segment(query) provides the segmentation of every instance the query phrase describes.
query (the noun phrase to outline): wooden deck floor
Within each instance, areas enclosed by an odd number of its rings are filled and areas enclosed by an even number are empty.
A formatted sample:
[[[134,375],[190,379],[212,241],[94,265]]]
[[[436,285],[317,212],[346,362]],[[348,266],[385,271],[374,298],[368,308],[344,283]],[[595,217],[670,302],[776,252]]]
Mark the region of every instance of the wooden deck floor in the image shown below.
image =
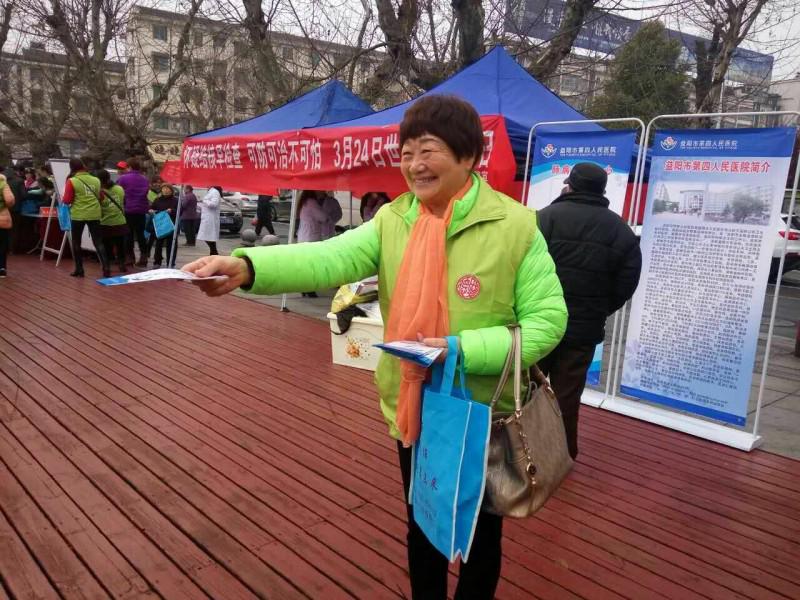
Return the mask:
[[[234,297],[211,301],[186,284],[170,283],[103,289],[91,280],[73,280],[51,264],[11,257],[11,277],[0,284],[0,598],[255,598],[407,598],[402,492],[394,447],[381,421],[369,373],[331,365],[326,324]],[[746,454],[612,414],[584,408],[581,436],[582,454],[568,482],[535,519],[506,521],[503,578],[497,597],[504,599],[777,599],[800,599],[800,462],[757,451]]]

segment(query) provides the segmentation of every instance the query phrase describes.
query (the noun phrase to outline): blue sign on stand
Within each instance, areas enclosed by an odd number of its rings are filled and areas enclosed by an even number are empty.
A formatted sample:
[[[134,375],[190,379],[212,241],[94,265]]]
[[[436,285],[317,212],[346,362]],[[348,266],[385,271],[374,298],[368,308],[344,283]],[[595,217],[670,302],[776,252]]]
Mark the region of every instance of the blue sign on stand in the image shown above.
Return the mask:
[[[654,141],[645,217],[641,239],[643,266],[639,286],[633,299],[624,358],[621,391],[627,395],[738,426],[745,426],[768,277],[776,233],[783,224],[780,215],[796,128],[766,128],[760,129],[675,130],[658,132]]]

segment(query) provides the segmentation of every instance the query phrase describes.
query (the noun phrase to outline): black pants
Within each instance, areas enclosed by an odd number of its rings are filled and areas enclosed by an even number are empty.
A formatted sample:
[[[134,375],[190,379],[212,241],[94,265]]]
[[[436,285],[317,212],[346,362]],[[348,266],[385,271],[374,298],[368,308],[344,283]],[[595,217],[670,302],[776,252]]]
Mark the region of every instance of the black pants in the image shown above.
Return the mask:
[[[116,261],[120,269],[124,269],[125,265],[125,236],[114,235],[116,236],[107,236],[104,238],[107,252],[108,252],[109,262]]]
[[[149,258],[149,250],[148,243],[145,237],[146,214],[137,214],[125,213],[126,221],[130,230],[130,234],[126,239],[126,252],[128,257],[134,260],[134,239],[138,245],[141,257]]]
[[[5,270],[7,267],[7,257],[10,247],[11,229],[0,229],[0,270]]]
[[[193,246],[196,242],[196,236],[199,226],[199,219],[188,219],[181,221],[184,233],[186,237],[186,243]]]
[[[165,252],[168,262],[167,266],[170,267],[174,265],[174,257],[170,258],[170,253],[172,249],[173,237],[173,233],[160,239],[156,239],[154,233],[151,233],[150,242],[155,248],[153,259],[153,265],[159,268],[162,264]]]
[[[593,357],[596,345],[574,344],[562,342],[547,356],[539,361],[538,365],[544,374],[548,376],[559,403],[564,423],[570,455],[575,459],[578,453],[578,420],[581,397],[585,386],[587,373]]]
[[[100,220],[84,221],[79,221],[73,220],[71,230],[71,241],[73,258],[76,272],[83,273],[83,259],[81,246],[81,242],[84,226],[88,227],[91,237],[93,243],[100,259],[101,265],[104,272],[109,271],[109,264],[101,232]]]
[[[413,600],[447,600],[448,559],[433,546],[413,519],[413,507],[407,503],[411,476],[411,448],[404,448],[397,442],[406,503],[408,522],[407,547],[410,579]],[[502,559],[502,517],[480,512],[468,562],[461,564],[458,583],[453,600],[493,600],[499,579]]]
[[[218,252],[216,242],[212,241],[206,241],[207,246],[208,244],[209,250],[209,255],[218,255]]]
[[[271,235],[275,235],[275,233],[272,221],[271,210],[267,210],[263,214],[261,213],[257,214],[257,224],[255,229],[256,235],[260,235],[263,227],[264,229],[264,226]]]

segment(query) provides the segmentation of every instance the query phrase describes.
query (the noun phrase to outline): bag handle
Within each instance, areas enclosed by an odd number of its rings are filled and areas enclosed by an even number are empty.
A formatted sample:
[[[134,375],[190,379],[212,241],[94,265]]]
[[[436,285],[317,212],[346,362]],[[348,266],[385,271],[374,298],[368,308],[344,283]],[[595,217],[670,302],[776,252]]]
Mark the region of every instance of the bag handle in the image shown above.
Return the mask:
[[[447,336],[446,339],[448,343],[448,353],[443,367],[439,365],[434,367],[433,375],[431,384],[433,389],[438,389],[439,393],[450,396],[452,393],[456,370],[458,371],[460,383],[460,387],[462,391],[462,397],[466,398],[466,388],[463,364],[463,358],[460,354],[459,345],[457,336]]]
[[[511,336],[511,342],[504,366],[497,386],[489,406],[493,409],[498,401],[507,382],[509,375],[513,367],[514,373],[514,386],[515,408],[520,411],[522,407],[521,392],[521,338],[519,325],[514,325],[508,326]]]

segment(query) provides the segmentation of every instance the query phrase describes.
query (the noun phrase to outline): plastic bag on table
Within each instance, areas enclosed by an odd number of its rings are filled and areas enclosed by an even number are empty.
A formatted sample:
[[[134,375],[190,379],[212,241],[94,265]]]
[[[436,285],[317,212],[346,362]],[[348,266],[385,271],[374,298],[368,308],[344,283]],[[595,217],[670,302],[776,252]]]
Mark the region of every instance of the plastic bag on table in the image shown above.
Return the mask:
[[[377,282],[377,278],[370,278],[365,280],[341,286],[334,297],[331,306],[331,312],[335,314],[343,311],[349,307],[359,304],[374,301],[378,299]]]

